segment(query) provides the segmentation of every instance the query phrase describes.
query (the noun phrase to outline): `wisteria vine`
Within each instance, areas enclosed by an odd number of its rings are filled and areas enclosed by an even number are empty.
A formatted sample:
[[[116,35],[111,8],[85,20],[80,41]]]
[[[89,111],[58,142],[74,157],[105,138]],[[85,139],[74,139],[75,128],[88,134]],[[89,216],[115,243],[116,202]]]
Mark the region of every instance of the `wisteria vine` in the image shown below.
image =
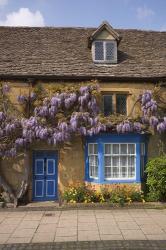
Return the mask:
[[[132,132],[137,133],[145,133],[149,128],[160,133],[166,132],[166,117],[160,117],[158,113],[158,107],[157,103],[153,98],[151,91],[146,91],[141,95],[140,95],[138,100],[141,106],[142,115],[136,120],[126,117],[121,121],[117,123],[109,122],[102,122],[100,111],[96,93],[100,93],[98,85],[90,84],[86,86],[82,86],[78,89],[70,91],[59,91],[50,96],[46,96],[41,100],[39,105],[35,105],[40,97],[41,96],[33,91],[28,95],[19,95],[17,99],[20,105],[25,105],[34,104],[30,117],[27,118],[23,117],[14,117],[6,111],[3,104],[1,105],[0,116],[0,157],[15,157],[18,153],[24,149],[28,150],[33,143],[42,141],[51,145],[61,145],[66,142],[71,140],[73,135],[88,136],[92,136],[104,132],[110,131],[114,133],[128,133]],[[7,84],[4,84],[1,89],[2,103],[7,96],[10,90]]]

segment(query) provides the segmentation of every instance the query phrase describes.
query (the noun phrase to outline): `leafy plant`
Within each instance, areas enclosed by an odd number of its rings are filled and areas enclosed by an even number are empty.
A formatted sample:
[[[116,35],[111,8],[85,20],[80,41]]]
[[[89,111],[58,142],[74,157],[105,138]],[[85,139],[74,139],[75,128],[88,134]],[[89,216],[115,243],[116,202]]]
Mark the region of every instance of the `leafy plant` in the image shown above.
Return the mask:
[[[138,191],[136,187],[128,185],[116,185],[112,188],[101,188],[101,191],[96,190],[90,186],[88,186],[84,184],[80,185],[79,185],[67,188],[62,195],[63,200],[67,202],[74,203],[94,203],[98,202],[101,203],[105,202],[116,203],[120,204],[122,206],[126,203],[130,203],[134,201],[144,201],[143,192],[139,190]]]
[[[160,156],[162,157],[157,157],[152,159],[148,162],[146,167],[147,179],[147,184],[149,191],[148,196],[147,194],[147,199],[153,201],[166,201],[166,156]]]

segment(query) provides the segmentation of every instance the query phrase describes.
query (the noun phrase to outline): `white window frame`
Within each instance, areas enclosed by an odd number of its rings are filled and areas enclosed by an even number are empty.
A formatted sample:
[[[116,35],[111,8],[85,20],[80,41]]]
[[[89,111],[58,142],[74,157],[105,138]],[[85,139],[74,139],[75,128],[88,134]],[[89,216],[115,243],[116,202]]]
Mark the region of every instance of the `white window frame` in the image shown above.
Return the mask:
[[[110,64],[117,63],[117,44],[116,40],[97,40],[93,42],[92,45],[92,57],[94,62],[97,63],[101,63]],[[95,57],[95,43],[98,42],[103,42],[104,58],[104,60],[96,60]],[[112,43],[114,46],[114,59],[110,60],[106,60],[106,44],[108,43]]]
[[[122,143],[117,143],[111,142],[113,143],[104,143],[104,179],[107,180],[136,180],[136,143],[124,143],[126,142]],[[128,157],[127,158],[127,177],[114,177],[116,178],[110,177],[112,178],[105,177],[105,156],[111,156],[109,157],[115,156],[119,156],[119,160],[120,158],[120,156],[133,156],[135,157],[134,165],[135,169],[134,168],[135,175],[132,177],[128,177]],[[127,154],[112,154],[112,151],[111,154],[105,154],[105,145],[112,145],[114,144],[118,144],[120,149],[120,145],[124,144],[131,145],[129,144],[134,144],[135,148],[135,154],[128,154],[128,151]],[[111,160],[111,164],[110,169],[112,165],[112,158]],[[120,171],[120,166],[119,169]],[[128,149],[128,146],[127,147]]]
[[[98,155],[98,150],[96,154],[92,153],[94,154],[90,154],[89,151],[89,145],[97,145],[97,149],[98,147],[98,143],[88,143],[88,164],[89,174],[89,178],[98,179],[99,179],[99,172],[98,174],[99,170],[99,166]],[[91,171],[90,172],[90,167],[91,167],[89,163],[89,156],[97,156],[97,166],[98,172],[97,173],[97,177],[95,176],[90,175]]]

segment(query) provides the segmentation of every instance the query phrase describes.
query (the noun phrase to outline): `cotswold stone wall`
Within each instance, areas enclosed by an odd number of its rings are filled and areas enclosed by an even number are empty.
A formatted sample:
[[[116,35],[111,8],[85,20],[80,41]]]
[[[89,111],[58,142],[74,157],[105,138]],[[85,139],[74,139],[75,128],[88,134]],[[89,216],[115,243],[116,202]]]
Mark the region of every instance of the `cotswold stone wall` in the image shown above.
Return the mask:
[[[64,149],[59,150],[58,148],[42,144],[38,145],[33,145],[32,150],[30,156],[30,184],[27,196],[28,201],[31,201],[32,197],[32,154],[33,150],[53,150],[58,151],[58,156],[59,160],[58,165],[58,190],[59,192],[63,191],[65,187],[74,184],[84,182],[84,150],[81,138],[74,138],[71,142],[65,145]],[[127,105],[127,110],[129,114],[136,100],[140,93],[145,89],[153,89],[154,85],[149,83],[115,83],[100,83],[101,91],[106,92],[113,92],[124,93],[124,92],[128,94]],[[24,160],[21,156],[14,160],[5,160],[1,162],[1,166],[0,170],[8,182],[14,190],[18,190],[23,175],[24,167]],[[148,157],[151,158],[158,155],[163,151],[166,151],[166,144],[163,137],[155,135],[156,136],[150,136],[148,148]],[[21,94],[25,94],[29,92],[29,87],[28,83],[20,82],[10,82],[9,84],[11,88],[10,97],[11,102],[15,105],[20,109],[20,108],[17,102],[17,96]],[[134,110],[134,115],[137,115],[140,111],[137,105]],[[56,84],[56,82],[51,82],[47,83],[42,83],[47,86],[51,84]]]

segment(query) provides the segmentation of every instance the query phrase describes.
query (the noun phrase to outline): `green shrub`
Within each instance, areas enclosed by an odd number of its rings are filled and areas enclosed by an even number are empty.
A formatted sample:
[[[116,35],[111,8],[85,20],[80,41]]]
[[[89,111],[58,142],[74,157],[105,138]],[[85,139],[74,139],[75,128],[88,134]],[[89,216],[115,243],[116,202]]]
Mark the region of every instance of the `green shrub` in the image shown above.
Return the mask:
[[[158,157],[154,158],[148,162],[146,167],[147,179],[147,184],[149,192],[147,196],[147,200],[150,201],[166,201],[166,156],[161,156],[163,157]]]
[[[131,200],[136,202],[140,202],[144,200],[144,196],[142,191],[133,191],[130,196]]]

